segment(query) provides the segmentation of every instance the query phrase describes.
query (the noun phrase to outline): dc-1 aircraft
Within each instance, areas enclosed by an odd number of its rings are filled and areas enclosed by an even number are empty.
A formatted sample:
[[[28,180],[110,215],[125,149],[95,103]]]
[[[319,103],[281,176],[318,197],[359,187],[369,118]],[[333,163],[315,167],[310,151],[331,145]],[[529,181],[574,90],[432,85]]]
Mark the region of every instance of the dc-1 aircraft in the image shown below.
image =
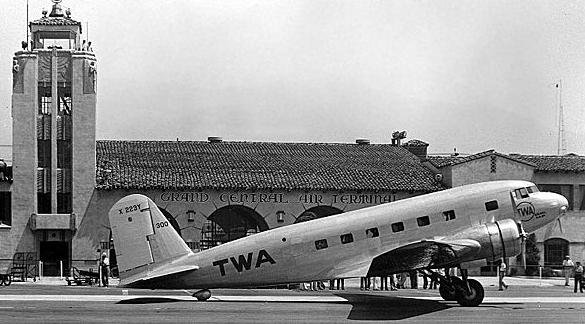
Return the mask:
[[[109,216],[119,270],[121,286],[156,289],[200,289],[192,295],[199,300],[207,300],[211,295],[210,288],[241,287],[254,287],[332,279],[371,276],[382,276],[419,269],[440,279],[440,294],[446,300],[454,300],[464,306],[477,306],[483,301],[484,289],[478,281],[468,277],[468,268],[478,260],[494,260],[520,255],[525,234],[547,225],[565,213],[568,205],[567,199],[558,194],[539,191],[533,183],[515,180],[486,182],[468,185],[269,230],[233,241],[197,253],[193,253],[150,198],[139,194],[132,194],[121,199],[110,209]],[[441,274],[436,270],[445,268],[459,268],[461,277]]]

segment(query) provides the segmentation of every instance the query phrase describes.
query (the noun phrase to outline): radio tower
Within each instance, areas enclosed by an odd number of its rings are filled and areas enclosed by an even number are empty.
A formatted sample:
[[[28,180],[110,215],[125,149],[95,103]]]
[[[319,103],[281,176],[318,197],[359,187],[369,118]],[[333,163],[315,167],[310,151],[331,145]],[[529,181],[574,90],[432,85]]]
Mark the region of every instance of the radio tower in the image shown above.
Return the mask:
[[[559,107],[558,126],[558,136],[557,155],[566,155],[566,144],[564,128],[564,115],[562,101],[562,80],[559,80],[559,83],[556,84],[556,88],[558,89],[558,103]]]

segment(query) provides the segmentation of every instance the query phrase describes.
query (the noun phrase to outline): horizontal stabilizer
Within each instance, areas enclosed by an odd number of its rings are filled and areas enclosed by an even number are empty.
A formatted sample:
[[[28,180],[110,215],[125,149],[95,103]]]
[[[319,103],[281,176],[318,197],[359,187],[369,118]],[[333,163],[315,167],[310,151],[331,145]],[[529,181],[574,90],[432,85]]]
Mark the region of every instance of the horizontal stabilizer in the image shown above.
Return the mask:
[[[482,248],[478,241],[467,239],[459,239],[457,240],[425,240],[412,243],[395,249],[374,258],[368,272],[368,276],[377,276],[431,267],[432,268],[439,268],[453,266],[465,259],[467,255],[476,253]]]
[[[120,285],[130,285],[133,283],[140,281],[144,281],[171,275],[192,271],[198,270],[199,266],[195,265],[191,265],[179,266],[174,267],[171,265],[167,265],[151,271],[142,272],[133,276],[128,277],[121,280]]]

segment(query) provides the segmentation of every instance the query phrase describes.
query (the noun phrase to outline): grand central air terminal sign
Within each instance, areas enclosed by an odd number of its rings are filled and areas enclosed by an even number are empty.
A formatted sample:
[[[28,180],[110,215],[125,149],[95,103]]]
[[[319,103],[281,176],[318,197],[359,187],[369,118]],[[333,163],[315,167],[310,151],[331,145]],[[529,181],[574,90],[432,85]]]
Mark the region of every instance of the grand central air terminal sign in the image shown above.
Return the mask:
[[[229,193],[231,192],[220,192],[212,201],[231,204],[246,204],[269,203],[287,204],[292,203],[327,205],[339,204],[346,205],[374,205],[392,202],[396,199],[396,194],[345,194],[335,193],[329,194],[309,193],[305,193],[298,195],[292,195],[283,193],[243,192]],[[212,198],[209,193],[203,192],[164,192],[160,194],[160,201],[169,202],[209,203]]]

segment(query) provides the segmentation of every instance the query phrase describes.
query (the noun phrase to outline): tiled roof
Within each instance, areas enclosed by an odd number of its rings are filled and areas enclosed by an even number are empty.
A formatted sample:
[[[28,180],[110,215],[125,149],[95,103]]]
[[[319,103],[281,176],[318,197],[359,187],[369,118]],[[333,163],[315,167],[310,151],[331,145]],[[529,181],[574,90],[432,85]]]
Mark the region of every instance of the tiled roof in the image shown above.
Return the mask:
[[[225,188],[238,189],[334,190],[413,191],[436,191],[444,188],[434,180],[434,174],[422,165],[418,158],[403,147],[387,145],[326,144],[294,143],[231,142],[214,143],[187,141],[123,141],[103,140],[97,142],[97,156],[96,189],[132,188],[185,189]]]
[[[81,22],[68,18],[64,17],[44,17],[30,22],[31,25],[59,25],[63,26],[70,25],[77,25],[81,26]]]
[[[539,155],[529,155],[511,154],[510,156],[530,162],[536,165],[535,171],[540,172],[585,172],[585,156],[581,156],[573,154],[563,155],[565,156]]]
[[[512,160],[519,163],[525,164],[531,166],[536,167],[536,164],[532,163],[531,162],[511,155],[507,155],[499,153],[493,150],[489,150],[475,154],[466,156],[429,156],[428,158],[436,167],[441,168],[447,166],[452,166],[463,163],[489,156],[494,155],[504,158]]]

